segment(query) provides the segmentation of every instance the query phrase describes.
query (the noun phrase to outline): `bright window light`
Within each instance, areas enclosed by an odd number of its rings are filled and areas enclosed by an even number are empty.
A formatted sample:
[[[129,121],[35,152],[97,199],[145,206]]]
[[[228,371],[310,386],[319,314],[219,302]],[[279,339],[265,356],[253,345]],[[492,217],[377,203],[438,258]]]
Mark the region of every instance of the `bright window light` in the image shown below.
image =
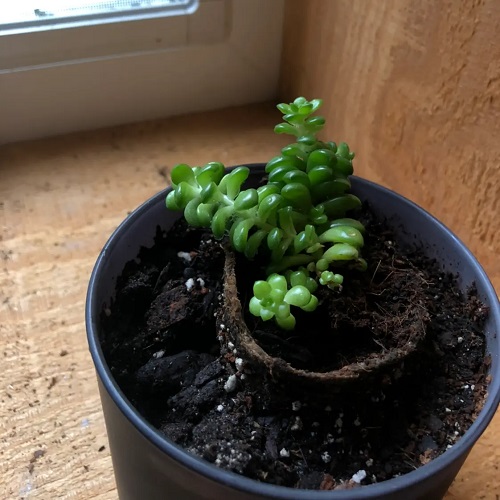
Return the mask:
[[[98,24],[121,21],[135,20],[189,14],[194,12],[198,6],[198,0],[103,0],[99,1],[79,0],[17,0],[13,2],[3,2],[0,11],[0,35],[44,30],[58,28],[63,28],[93,24]]]

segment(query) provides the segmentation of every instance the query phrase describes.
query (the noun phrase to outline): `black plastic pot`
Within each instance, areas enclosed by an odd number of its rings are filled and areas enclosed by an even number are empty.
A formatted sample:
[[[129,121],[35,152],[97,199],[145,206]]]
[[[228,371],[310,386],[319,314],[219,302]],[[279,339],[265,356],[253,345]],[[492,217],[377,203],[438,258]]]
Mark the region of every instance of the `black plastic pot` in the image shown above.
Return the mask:
[[[402,240],[422,246],[430,257],[436,258],[443,268],[459,275],[459,285],[464,290],[475,282],[479,296],[490,311],[486,326],[487,350],[491,357],[491,382],[487,399],[482,410],[473,425],[455,445],[433,461],[406,475],[377,484],[346,491],[320,491],[298,490],[265,484],[230,473],[189,454],[167,439],[140,416],[118,387],[107,366],[100,345],[100,316],[105,306],[109,304],[114,294],[116,280],[126,262],[136,257],[141,246],[152,246],[157,224],[167,230],[180,215],[165,209],[165,198],[168,190],[159,193],[130,214],[112,235],[99,256],[91,277],[87,296],[86,317],[88,340],[92,357],[95,364],[119,496],[122,500],[131,499],[228,499],[235,500],[268,499],[338,500],[353,499],[437,499],[443,496],[461,467],[471,449],[491,420],[500,402],[500,335],[500,305],[496,293],[481,266],[463,243],[442,224],[414,203],[387,189],[368,181],[352,177],[353,192],[364,200],[369,199],[373,211],[386,218],[400,232]],[[263,165],[253,165],[250,179],[257,180],[263,173]]]

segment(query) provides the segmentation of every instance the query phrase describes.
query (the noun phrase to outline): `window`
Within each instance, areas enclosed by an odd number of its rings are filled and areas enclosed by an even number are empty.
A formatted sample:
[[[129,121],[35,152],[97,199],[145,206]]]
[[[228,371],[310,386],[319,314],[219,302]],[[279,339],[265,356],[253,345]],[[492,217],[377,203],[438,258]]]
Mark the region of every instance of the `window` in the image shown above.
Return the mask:
[[[18,0],[14,2],[6,2],[0,10],[0,34],[23,33],[43,30],[141,19],[185,14],[193,12],[198,7],[198,0],[102,0],[98,1],[80,0]]]
[[[280,58],[284,0],[199,0],[195,10],[193,1],[183,4],[185,12],[167,16],[146,16],[133,20],[109,20],[105,23],[87,23],[83,25],[14,33],[0,33],[0,108],[2,112],[0,123],[0,144],[4,143],[175,115],[274,99],[277,92]],[[18,5],[29,0],[15,0]],[[39,5],[50,0],[36,0]],[[59,0],[67,6],[70,0]]]

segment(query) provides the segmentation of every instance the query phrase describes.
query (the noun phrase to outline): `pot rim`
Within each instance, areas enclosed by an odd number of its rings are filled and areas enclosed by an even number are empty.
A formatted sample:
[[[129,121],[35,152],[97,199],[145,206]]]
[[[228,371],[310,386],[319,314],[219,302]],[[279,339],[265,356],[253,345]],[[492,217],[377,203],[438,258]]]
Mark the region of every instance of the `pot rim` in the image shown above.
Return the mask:
[[[98,321],[103,305],[97,302],[96,293],[106,255],[117,245],[120,236],[136,219],[158,203],[164,203],[166,195],[172,188],[167,187],[146,201],[133,211],[115,230],[109,238],[97,259],[90,278],[86,299],[85,316],[89,349],[98,375],[109,394],[122,413],[147,440],[167,455],[187,468],[191,469],[211,480],[250,494],[265,495],[269,498],[307,500],[344,499],[353,498],[353,490],[335,491],[320,491],[297,489],[260,482],[220,468],[200,458],[188,453],[181,447],[171,442],[158,430],[148,423],[131,404],[118,386],[105,362],[98,335],[99,328]],[[406,488],[440,472],[449,464],[468,452],[484,431],[492,419],[500,402],[500,363],[497,358],[495,375],[488,388],[488,393],[483,407],[473,423],[458,442],[432,461],[404,475],[378,483],[354,489],[356,498],[361,499],[375,498],[382,493],[397,491],[402,487]],[[443,224],[428,212],[413,202],[399,194],[381,185],[352,175],[353,184],[365,185],[386,195],[396,197],[403,203],[418,211],[454,240],[463,249],[468,265],[474,267],[491,304],[489,314],[498,334],[496,340],[500,345],[500,303],[492,284],[481,265],[461,240]],[[262,169],[264,164],[246,164],[249,168]]]

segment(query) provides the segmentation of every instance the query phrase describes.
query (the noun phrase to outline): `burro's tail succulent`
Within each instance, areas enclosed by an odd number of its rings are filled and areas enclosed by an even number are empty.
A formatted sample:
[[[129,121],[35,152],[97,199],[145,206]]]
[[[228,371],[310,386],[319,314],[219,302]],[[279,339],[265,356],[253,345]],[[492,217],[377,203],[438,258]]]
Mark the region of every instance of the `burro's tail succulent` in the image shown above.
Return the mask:
[[[296,321],[292,311],[294,306],[305,311],[314,311],[319,303],[314,294],[320,285],[339,290],[343,284],[342,268],[348,267],[365,270],[367,265],[360,253],[363,243],[364,226],[357,220],[346,216],[348,212],[360,207],[361,201],[350,192],[351,185],[349,177],[353,172],[352,162],[354,154],[346,143],[322,142],[317,136],[324,126],[324,117],[313,116],[323,102],[318,99],[309,101],[301,96],[289,104],[282,103],[277,106],[283,115],[283,122],[275,126],[275,133],[293,135],[297,141],[283,148],[280,155],[273,158],[266,165],[267,183],[255,189],[242,189],[249,174],[249,168],[241,165],[227,174],[223,163],[211,162],[202,167],[191,167],[185,164],[176,165],[171,173],[172,191],[167,195],[166,204],[170,210],[183,210],[187,222],[192,226],[210,228],[216,238],[228,237],[233,249],[252,259],[258,254],[267,258],[266,279],[255,282],[253,289],[254,295],[250,301],[250,312],[266,321],[274,318],[282,329],[294,329]]]

